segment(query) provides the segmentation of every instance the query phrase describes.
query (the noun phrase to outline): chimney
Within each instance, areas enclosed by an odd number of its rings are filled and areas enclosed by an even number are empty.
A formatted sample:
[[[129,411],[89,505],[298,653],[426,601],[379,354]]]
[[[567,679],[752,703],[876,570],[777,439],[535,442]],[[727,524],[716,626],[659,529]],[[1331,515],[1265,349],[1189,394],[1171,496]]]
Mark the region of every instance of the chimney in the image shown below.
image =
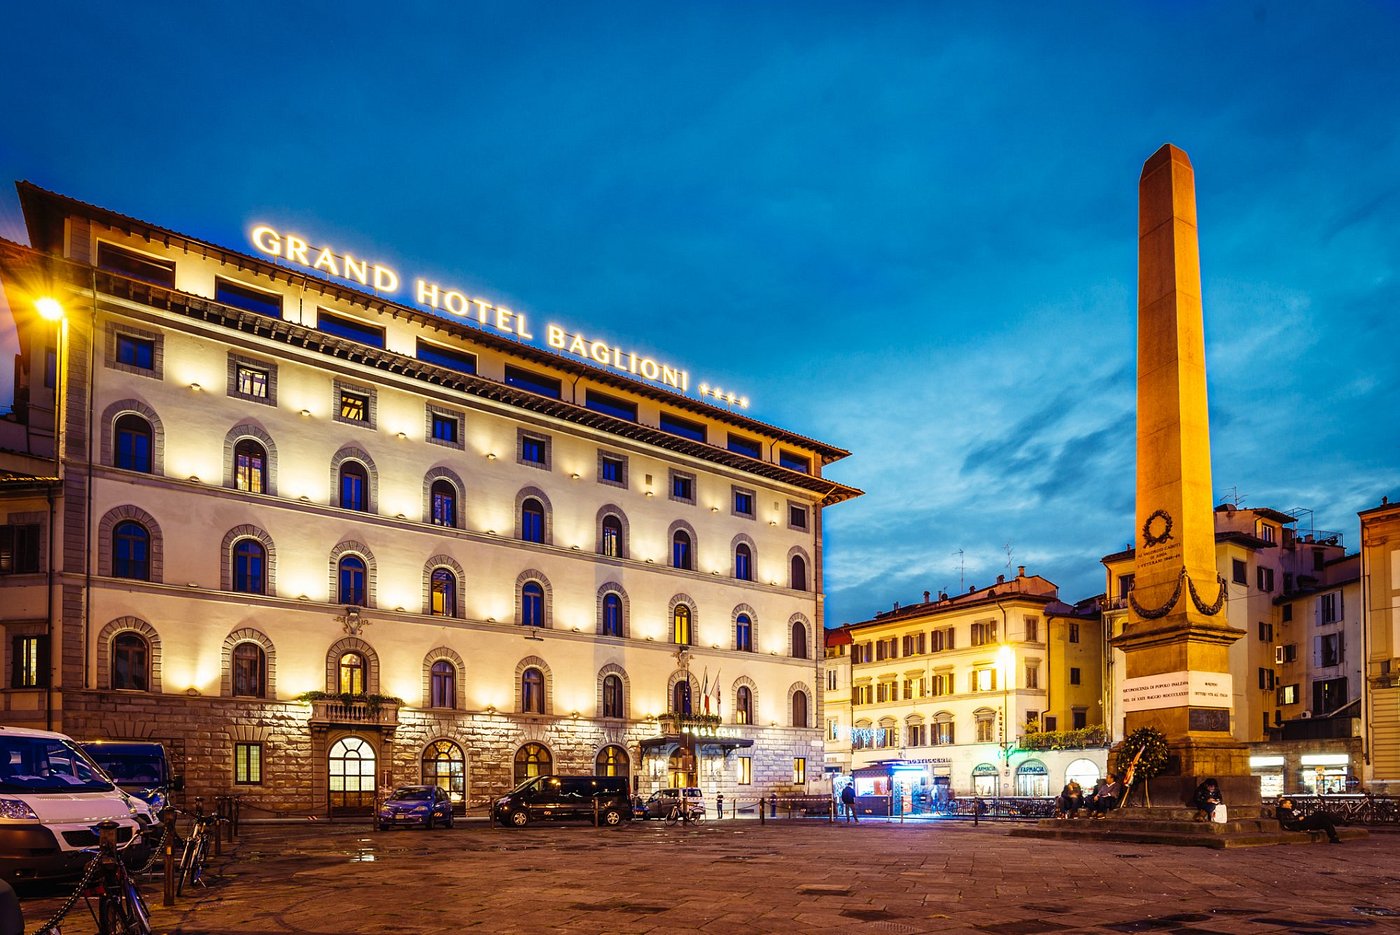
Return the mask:
[[[898,602],[894,602],[893,606],[893,610],[894,612],[898,612],[900,608],[900,606]]]
[[[930,600],[931,594],[932,593],[926,590],[923,594],[924,603],[928,603]]]
[[[1022,578],[1026,577],[1025,566],[1021,564],[1018,568],[1018,577]]]
[[[1005,582],[1005,575],[997,575],[997,584],[1001,584]]]

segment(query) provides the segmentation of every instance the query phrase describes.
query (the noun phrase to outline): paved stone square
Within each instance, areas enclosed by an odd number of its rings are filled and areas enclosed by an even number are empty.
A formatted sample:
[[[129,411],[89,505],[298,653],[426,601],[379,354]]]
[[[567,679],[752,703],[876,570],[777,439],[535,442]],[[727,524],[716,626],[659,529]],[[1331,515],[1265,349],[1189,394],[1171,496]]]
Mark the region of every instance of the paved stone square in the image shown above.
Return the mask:
[[[532,932],[715,933],[797,932],[962,933],[1116,932],[1229,933],[1400,931],[1400,837],[1380,834],[1345,844],[1231,850],[1030,840],[1009,837],[1006,825],[781,822],[715,821],[690,828],[647,821],[605,831],[582,825],[538,826],[519,831],[461,822],[452,830],[378,832],[346,824],[244,825],[240,841],[226,846],[212,886],[163,909],[157,885],[148,886],[156,932],[186,935],[344,935],[350,933]],[[30,932],[58,904],[53,895],[24,903]],[[64,935],[93,931],[88,922],[64,929]]]

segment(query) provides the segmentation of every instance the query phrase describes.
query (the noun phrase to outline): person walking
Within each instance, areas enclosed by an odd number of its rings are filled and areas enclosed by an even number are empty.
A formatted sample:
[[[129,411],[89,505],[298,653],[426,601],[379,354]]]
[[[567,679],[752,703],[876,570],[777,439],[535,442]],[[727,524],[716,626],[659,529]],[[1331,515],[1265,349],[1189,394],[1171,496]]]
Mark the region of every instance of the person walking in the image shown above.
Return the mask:
[[[840,797],[846,817],[847,822],[854,822],[858,823],[858,817],[856,813],[856,799],[853,782],[846,785],[841,792]]]
[[[1305,816],[1295,807],[1291,799],[1282,799],[1276,809],[1276,817],[1283,830],[1304,832],[1318,830],[1324,831],[1327,835],[1329,843],[1334,844],[1342,843],[1337,833],[1335,821],[1327,813],[1318,812]]]

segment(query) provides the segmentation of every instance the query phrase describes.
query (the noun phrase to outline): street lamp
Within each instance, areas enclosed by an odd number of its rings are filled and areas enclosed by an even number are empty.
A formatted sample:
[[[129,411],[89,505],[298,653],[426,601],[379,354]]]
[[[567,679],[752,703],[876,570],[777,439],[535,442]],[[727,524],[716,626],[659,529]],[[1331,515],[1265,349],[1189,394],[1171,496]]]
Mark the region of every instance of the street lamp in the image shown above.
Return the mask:
[[[35,310],[43,320],[56,324],[53,419],[53,441],[56,479],[60,486],[64,475],[62,446],[64,413],[63,408],[64,380],[63,352],[66,336],[66,324],[62,304],[48,295],[35,300]],[[45,668],[44,687],[45,724],[47,729],[53,729],[54,723],[52,648],[57,627],[55,616],[58,607],[54,598],[55,584],[56,515],[55,489],[51,486],[48,491],[48,543],[47,570],[46,658],[42,661]],[[26,425],[32,424],[32,420],[26,417]]]
[[[1009,693],[1014,657],[1014,651],[1010,645],[1004,643],[999,646],[997,654],[997,667],[1000,671],[1003,697],[1002,714],[1001,748],[1003,763],[1003,774],[1007,779],[1009,788],[1009,764],[1010,752],[1014,744],[1011,738],[1009,715]]]

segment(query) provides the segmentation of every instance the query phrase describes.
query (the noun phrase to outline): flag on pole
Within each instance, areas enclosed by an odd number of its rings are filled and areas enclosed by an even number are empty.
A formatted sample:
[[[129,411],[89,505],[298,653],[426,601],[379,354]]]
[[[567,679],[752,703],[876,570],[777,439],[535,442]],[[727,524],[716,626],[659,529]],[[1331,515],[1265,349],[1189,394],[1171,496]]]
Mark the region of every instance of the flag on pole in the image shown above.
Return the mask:
[[[717,670],[716,678],[713,684],[713,692],[715,699],[715,714],[719,715],[722,698],[719,677],[719,672],[723,670]]]
[[[710,712],[709,683],[708,678],[708,670],[706,666],[704,672],[702,685],[703,707],[704,713],[708,715]]]

